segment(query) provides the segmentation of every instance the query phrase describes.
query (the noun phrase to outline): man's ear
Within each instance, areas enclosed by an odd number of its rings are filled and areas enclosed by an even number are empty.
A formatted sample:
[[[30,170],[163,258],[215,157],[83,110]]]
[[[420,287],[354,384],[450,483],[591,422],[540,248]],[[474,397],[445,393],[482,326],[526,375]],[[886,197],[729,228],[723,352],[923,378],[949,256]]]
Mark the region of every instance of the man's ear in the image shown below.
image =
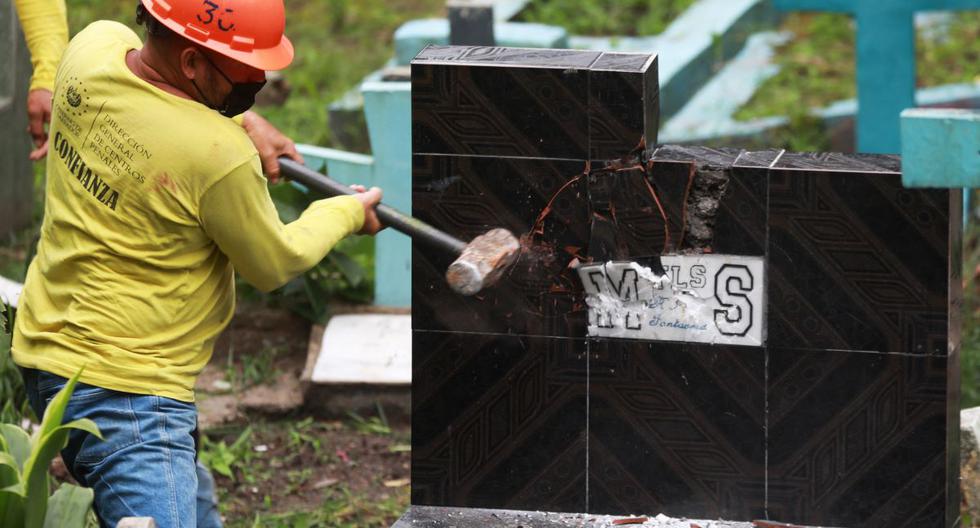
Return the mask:
[[[200,58],[199,53],[194,47],[186,47],[180,52],[179,59],[180,70],[186,78],[192,80],[196,79],[198,75],[197,68],[199,65],[201,57]]]

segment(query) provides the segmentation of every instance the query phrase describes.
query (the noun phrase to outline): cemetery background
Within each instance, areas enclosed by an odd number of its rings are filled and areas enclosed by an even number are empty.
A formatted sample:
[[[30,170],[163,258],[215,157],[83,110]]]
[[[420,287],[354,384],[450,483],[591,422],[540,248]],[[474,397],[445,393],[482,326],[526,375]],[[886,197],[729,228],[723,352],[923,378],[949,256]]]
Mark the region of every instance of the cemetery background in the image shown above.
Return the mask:
[[[355,416],[340,420],[322,420],[296,412],[283,419],[252,413],[208,432],[207,459],[216,467],[230,526],[300,526],[304,519],[339,526],[389,526],[408,503],[408,425],[379,417]],[[366,151],[364,143],[343,143],[331,129],[326,106],[385,63],[393,53],[392,34],[401,23],[414,18],[441,16],[444,12],[443,0],[349,1],[287,0],[289,33],[297,47],[297,62],[283,74],[292,91],[276,93],[259,111],[298,142]],[[241,311],[201,385],[206,391],[226,392],[226,382],[234,394],[279,378],[295,377],[305,355],[308,323],[344,309],[343,304],[369,302],[373,277],[373,246],[357,239],[342,246],[339,255],[277,295],[262,296],[243,288]],[[796,35],[778,48],[773,62],[782,67],[734,117],[744,120],[773,115],[789,116],[789,125],[767,137],[766,145],[800,151],[831,149],[822,120],[807,112],[854,96],[853,28],[846,16],[790,14],[779,27]],[[656,35],[695,1],[534,1],[516,18],[565,26],[574,34]],[[940,20],[934,35],[919,31],[919,85],[980,84],[980,13],[971,12]],[[980,269],[980,231],[973,222],[965,234],[964,266],[966,313],[963,347],[963,406],[980,405],[980,285],[971,271]],[[72,33],[97,18],[112,18],[132,24],[133,1],[124,0],[68,1]],[[20,279],[33,227],[10,235],[0,245],[0,276]],[[276,198],[287,219],[309,199],[289,187],[279,187]],[[36,167],[35,218],[40,214],[41,165]]]

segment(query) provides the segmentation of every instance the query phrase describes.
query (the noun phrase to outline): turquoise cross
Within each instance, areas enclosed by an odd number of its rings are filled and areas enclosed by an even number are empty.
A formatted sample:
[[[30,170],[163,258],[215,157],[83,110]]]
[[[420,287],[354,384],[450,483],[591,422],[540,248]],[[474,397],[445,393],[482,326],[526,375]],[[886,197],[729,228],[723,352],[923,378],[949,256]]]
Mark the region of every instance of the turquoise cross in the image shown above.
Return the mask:
[[[980,10],[980,0],[774,0],[775,7],[784,10],[843,12],[853,16],[857,24],[857,76],[859,108],[857,122],[857,150],[861,152],[886,153],[899,153],[901,149],[900,136],[900,114],[904,109],[915,107],[915,83],[916,75],[914,14],[918,11]]]

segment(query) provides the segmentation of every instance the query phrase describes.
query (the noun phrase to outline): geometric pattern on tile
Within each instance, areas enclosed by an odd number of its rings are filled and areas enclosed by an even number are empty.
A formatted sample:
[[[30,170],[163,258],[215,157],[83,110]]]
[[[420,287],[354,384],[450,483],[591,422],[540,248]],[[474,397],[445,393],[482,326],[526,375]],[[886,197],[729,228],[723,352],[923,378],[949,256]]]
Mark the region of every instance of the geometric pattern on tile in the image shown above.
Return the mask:
[[[445,271],[453,259],[443,251],[415,243],[413,257],[413,325],[415,329],[563,336],[584,335],[585,308],[574,309],[582,302],[578,279],[568,265],[588,242],[588,210],[581,207],[579,196],[587,194],[583,162],[506,158],[415,155],[413,173],[413,202],[418,218],[467,241],[495,227],[502,227],[536,245],[535,250],[522,253],[519,260],[495,286],[471,297],[461,296],[446,286]]]
[[[426,505],[534,509],[575,512],[585,511],[587,370],[584,340],[578,340],[414,331],[413,355],[413,503]]]
[[[769,511],[772,518],[811,525],[842,526],[946,528],[946,401],[947,359],[942,357],[860,353],[841,351],[812,351],[770,347],[769,432]]]
[[[635,341],[594,340],[590,341],[589,513],[660,512],[677,517],[700,515],[713,518],[744,519],[764,517],[765,479],[765,350],[757,347],[703,346]]]
[[[770,344],[777,346],[944,355],[947,351],[949,271],[949,192],[944,190],[904,190],[899,174],[772,169],[770,179],[769,275],[770,279]]]

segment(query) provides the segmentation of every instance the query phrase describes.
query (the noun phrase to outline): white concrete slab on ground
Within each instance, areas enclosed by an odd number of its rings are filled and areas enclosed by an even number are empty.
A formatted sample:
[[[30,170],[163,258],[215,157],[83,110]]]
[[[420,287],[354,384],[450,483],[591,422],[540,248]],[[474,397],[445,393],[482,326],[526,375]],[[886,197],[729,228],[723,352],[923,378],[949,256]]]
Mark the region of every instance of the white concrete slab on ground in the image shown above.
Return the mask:
[[[407,314],[352,314],[333,316],[324,331],[319,353],[313,369],[312,382],[318,384],[356,384],[411,385],[411,353],[412,349],[411,316]]]
[[[22,284],[0,276],[0,301],[16,308],[22,289]]]

